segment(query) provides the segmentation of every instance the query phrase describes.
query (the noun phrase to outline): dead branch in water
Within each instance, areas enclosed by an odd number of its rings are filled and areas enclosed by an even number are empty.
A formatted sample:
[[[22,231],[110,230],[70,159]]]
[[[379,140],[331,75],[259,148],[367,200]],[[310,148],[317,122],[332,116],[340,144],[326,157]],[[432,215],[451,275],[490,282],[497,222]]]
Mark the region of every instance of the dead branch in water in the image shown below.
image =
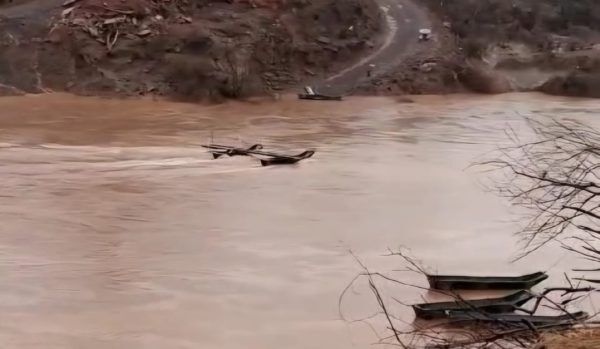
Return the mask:
[[[373,274],[371,274],[366,266],[361,262],[359,258],[350,251],[350,252],[355,259],[357,263],[361,266],[364,271],[363,275],[367,276],[370,288],[375,296],[376,299],[381,310],[385,316],[389,325],[393,332],[397,343],[399,345],[403,348],[408,349],[408,348],[402,341],[399,336],[397,331],[394,326],[394,323],[390,314],[387,309],[386,305],[382,298],[380,293],[374,282],[373,278]]]

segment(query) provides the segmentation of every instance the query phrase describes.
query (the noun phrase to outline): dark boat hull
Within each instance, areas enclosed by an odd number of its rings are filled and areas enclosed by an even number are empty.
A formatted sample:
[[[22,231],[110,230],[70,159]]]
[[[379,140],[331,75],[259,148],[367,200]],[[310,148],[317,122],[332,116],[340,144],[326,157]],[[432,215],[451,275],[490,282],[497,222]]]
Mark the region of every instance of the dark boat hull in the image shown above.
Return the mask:
[[[309,158],[313,156],[315,152],[310,150],[294,156],[273,156],[269,158],[261,158],[260,161],[262,166],[281,165],[287,165],[294,164],[302,160]]]
[[[477,312],[451,312],[449,316],[450,319],[460,321],[468,321],[488,323],[506,323],[521,324],[530,323],[536,326],[561,325],[573,324],[588,319],[589,315],[584,312],[579,312],[554,316],[527,315],[515,314],[489,314]]]
[[[264,147],[260,144],[256,144],[248,148],[238,148],[229,146],[213,144],[203,145],[201,146],[209,150],[215,160],[224,155],[233,156],[251,156],[259,158],[262,166],[290,164],[294,164],[302,160],[312,157],[316,151],[312,150],[308,150],[296,155],[288,155],[268,152],[260,151]]]
[[[260,159],[261,164],[262,166],[281,165],[288,165],[295,164],[301,160],[302,159],[288,158],[274,158],[270,159]]]
[[[228,152],[216,151],[211,151],[210,153],[212,154],[213,158],[214,159],[218,159],[223,156],[228,154],[226,153]]]
[[[468,289],[474,290],[497,289],[528,289],[548,278],[548,275],[542,272],[538,272],[536,273],[521,276],[509,277],[484,277],[462,276],[428,275],[427,276],[428,281],[431,288],[443,290]]]
[[[210,149],[210,152],[215,160],[225,155],[230,156],[249,156],[251,151],[261,150],[264,147],[260,144],[255,144],[247,148],[239,148],[228,146],[212,144],[208,145],[202,145],[202,147]]]
[[[451,312],[472,311],[475,309],[489,313],[505,313],[514,311],[516,307],[521,306],[530,300],[534,297],[530,292],[522,290],[504,297],[473,300],[464,301],[429,303],[416,304],[412,306],[416,316],[428,320],[438,318],[447,318]]]
[[[311,95],[309,94],[299,94],[298,97],[299,99],[308,100],[330,101],[341,101],[343,97],[339,96],[331,96],[316,94]]]

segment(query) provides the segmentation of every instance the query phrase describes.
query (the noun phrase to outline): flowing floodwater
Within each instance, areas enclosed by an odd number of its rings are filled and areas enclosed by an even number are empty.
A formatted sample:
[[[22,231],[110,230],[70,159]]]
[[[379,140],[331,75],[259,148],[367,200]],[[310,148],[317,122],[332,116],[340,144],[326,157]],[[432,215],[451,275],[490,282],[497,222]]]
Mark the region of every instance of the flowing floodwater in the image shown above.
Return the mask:
[[[486,175],[466,168],[485,152],[507,142],[504,130],[509,126],[526,133],[525,117],[570,117],[592,122],[600,110],[600,102],[525,94],[493,96],[416,97],[413,104],[386,98],[352,98],[342,103],[315,103],[292,100],[202,106],[151,101],[121,101],[53,95],[0,98],[0,277],[0,342],[3,348],[195,348],[218,349],[235,348],[366,348],[377,339],[369,327],[361,323],[349,323],[339,320],[364,317],[375,309],[371,299],[359,285],[346,299],[338,312],[338,294],[360,270],[349,249],[372,269],[390,272],[403,264],[398,258],[384,256],[388,247],[409,246],[416,257],[438,272],[491,273],[513,274],[547,268],[554,282],[562,283],[562,273],[581,262],[553,246],[515,264],[508,263],[517,254],[516,219],[507,202],[482,189]],[[296,166],[262,168],[255,159],[240,156],[213,161],[200,146],[212,136],[216,142],[239,144],[263,143],[268,148],[295,152],[315,147],[317,156]],[[408,303],[421,301],[419,290],[409,289],[395,295]],[[395,274],[411,282],[425,282],[416,274]],[[400,314],[410,323],[412,315],[408,308]]]

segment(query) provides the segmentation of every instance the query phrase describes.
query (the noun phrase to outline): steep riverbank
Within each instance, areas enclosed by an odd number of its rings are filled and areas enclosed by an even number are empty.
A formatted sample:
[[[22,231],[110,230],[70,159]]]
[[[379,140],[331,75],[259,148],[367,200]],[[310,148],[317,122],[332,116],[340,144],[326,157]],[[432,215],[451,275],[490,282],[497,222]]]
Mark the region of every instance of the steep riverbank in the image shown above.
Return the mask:
[[[0,54],[0,87],[4,93],[59,91],[69,91],[82,94],[132,95],[149,93],[189,99],[215,99],[279,91],[312,77],[324,76],[340,69],[378,45],[377,38],[381,30],[380,10],[374,2],[365,0],[229,1],[137,0],[115,1],[80,0],[63,2],[24,1],[4,5],[0,10],[0,45],[4,46]]]
[[[0,95],[65,91],[80,94],[120,96],[157,95],[194,101],[274,94],[311,84],[323,91],[345,94],[433,94],[462,92],[495,93],[532,90],[561,95],[600,97],[600,48],[599,6],[588,0],[578,0],[567,4],[554,0],[520,0],[509,4],[500,0],[425,1],[417,3],[409,0],[235,0],[228,1],[149,0],[1,0],[0,6]],[[416,35],[421,28],[433,28],[432,41],[419,42]]]
[[[462,81],[473,90],[484,92],[524,91],[537,90],[553,94],[587,97],[599,97],[600,75],[600,5],[592,0],[561,1],[557,0],[520,0],[516,1],[490,0],[470,0],[454,1],[424,0],[429,9],[436,14],[446,29],[454,35],[457,49],[450,61],[465,69],[472,70],[471,81]]]

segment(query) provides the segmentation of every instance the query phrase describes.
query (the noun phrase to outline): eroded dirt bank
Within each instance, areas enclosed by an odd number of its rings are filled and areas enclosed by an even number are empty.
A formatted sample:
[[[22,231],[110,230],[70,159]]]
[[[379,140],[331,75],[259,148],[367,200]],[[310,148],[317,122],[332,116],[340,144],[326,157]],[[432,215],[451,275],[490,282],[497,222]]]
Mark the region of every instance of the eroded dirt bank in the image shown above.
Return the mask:
[[[556,0],[523,0],[508,2],[497,0],[426,1],[394,0],[234,0],[229,1],[151,0],[0,0],[0,95],[65,91],[81,94],[129,96],[151,94],[190,100],[236,98],[251,95],[272,94],[310,84],[323,90],[346,94],[432,94],[468,91],[487,93],[537,90],[553,94],[600,97],[600,50],[596,44],[600,39],[600,6],[589,0],[563,2]],[[434,37],[430,42],[418,42],[417,33],[420,28],[433,28]]]
[[[382,29],[381,11],[374,2],[365,0],[221,1],[151,0],[101,1],[97,0],[61,1],[34,1],[0,3],[0,86],[2,93],[36,93],[51,90],[88,94],[131,95],[150,93],[192,99],[232,97],[278,91],[313,77],[323,76],[343,66],[378,45],[377,38]]]

